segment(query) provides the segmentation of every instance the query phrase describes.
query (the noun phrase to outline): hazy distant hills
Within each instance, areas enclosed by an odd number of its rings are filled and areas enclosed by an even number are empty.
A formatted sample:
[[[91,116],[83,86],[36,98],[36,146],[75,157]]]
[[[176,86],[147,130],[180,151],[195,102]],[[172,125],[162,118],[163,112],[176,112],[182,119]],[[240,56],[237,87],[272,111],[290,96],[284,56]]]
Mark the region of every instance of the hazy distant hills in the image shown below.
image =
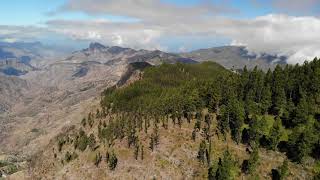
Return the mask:
[[[0,65],[1,87],[3,96],[0,99],[3,103],[1,105],[1,111],[8,111],[12,105],[16,103],[17,95],[23,97],[28,95],[20,93],[20,90],[30,85],[28,94],[29,98],[24,102],[28,103],[23,105],[24,101],[19,101],[25,112],[37,112],[48,103],[46,98],[33,96],[38,93],[46,92],[49,99],[56,98],[58,104],[62,99],[66,106],[76,104],[81,100],[91,97],[107,86],[116,84],[120,79],[129,64],[137,62],[145,62],[151,65],[158,65],[162,63],[195,63],[205,61],[213,61],[218,63],[229,69],[233,68],[237,69],[245,67],[252,68],[256,66],[262,69],[274,68],[277,63],[283,64],[287,61],[285,57],[278,57],[265,54],[261,56],[252,55],[243,47],[230,46],[202,49],[183,54],[168,53],[157,50],[152,51],[146,50],[138,50],[116,46],[106,46],[99,43],[92,43],[86,48],[72,53],[65,50],[59,50],[59,48],[46,46],[38,42],[32,43],[8,43],[0,42]],[[61,98],[66,95],[68,98]],[[28,110],[29,107],[34,110]],[[6,77],[11,75],[12,78]]]
[[[9,58],[19,58],[23,56],[30,56],[31,59],[38,58],[43,58],[60,57],[61,55],[65,55],[69,53],[70,53],[70,49],[69,49],[62,47],[55,46],[45,45],[39,42],[13,42],[15,43],[0,42],[0,59]]]
[[[157,50],[153,51],[145,50],[138,50],[116,46],[106,46],[99,43],[91,43],[88,48],[78,51],[72,53],[61,48],[44,45],[38,42],[30,43],[20,42],[12,43],[0,42],[0,74],[19,76],[24,75],[31,71],[42,69],[55,62],[64,63],[78,63],[77,70],[79,71],[74,74],[74,77],[82,76],[87,73],[89,65],[93,63],[98,64],[111,65],[116,64],[136,62],[147,62],[154,65],[164,63],[174,63],[178,62],[185,63],[195,63],[205,61],[213,61],[218,63],[229,69],[240,69],[246,66],[250,68],[257,66],[262,69],[274,68],[276,64],[286,64],[286,57],[281,57],[265,54],[258,56],[248,52],[245,47],[233,46],[227,46],[196,50],[191,52],[178,54],[165,52]],[[82,62],[83,66],[79,67]]]
[[[159,64],[164,62],[167,63],[175,63],[179,62],[184,63],[198,63],[190,58],[186,58],[176,54],[163,52],[158,50],[153,51],[143,50],[137,50],[129,48],[125,48],[117,46],[113,46],[109,47],[98,43],[91,43],[88,48],[78,51],[74,52],[71,56],[66,59],[67,61],[77,63],[83,62],[94,61],[99,63],[103,63],[107,65],[111,65],[118,62],[122,61],[126,63],[135,62],[148,62],[152,64]]]
[[[179,54],[169,53],[157,50],[152,51],[146,50],[138,50],[116,46],[106,46],[99,43],[91,43],[89,47],[69,54],[67,50],[64,51],[57,48],[46,46],[38,42],[32,43],[8,43],[0,42],[0,76],[2,76],[2,83],[1,88],[7,91],[6,101],[2,96],[3,102],[10,102],[10,97],[17,97],[15,96],[9,96],[10,92],[17,92],[26,84],[31,84],[31,89],[36,89],[36,92],[41,91],[57,89],[56,95],[50,95],[55,96],[59,99],[59,93],[66,94],[73,94],[80,100],[87,96],[86,91],[91,90],[91,96],[108,85],[117,83],[129,64],[137,62],[145,62],[153,65],[157,65],[163,63],[195,63],[205,61],[213,61],[218,63],[229,69],[233,68],[237,69],[245,67],[252,68],[256,66],[262,69],[274,68],[277,63],[283,64],[287,61],[285,57],[278,57],[265,54],[261,56],[253,55],[248,52],[245,47],[228,46],[197,50],[192,52]],[[2,111],[6,111],[14,103],[2,105]],[[5,76],[13,76],[20,77],[15,81]],[[78,102],[74,98],[68,104],[74,104]],[[20,82],[18,86],[14,84]]]
[[[218,63],[222,65],[227,68],[242,69],[245,65],[249,68],[253,68],[256,66],[261,69],[267,70],[269,68],[274,68],[278,64],[286,64],[286,60],[287,58],[283,56],[279,57],[267,54],[264,54],[260,56],[255,55],[248,52],[245,47],[237,46],[223,46],[221,47],[217,47],[213,48],[196,50],[188,53],[183,53],[182,56],[193,59],[197,61],[213,61]]]
[[[68,51],[56,47],[43,45],[39,42],[34,42],[30,43],[22,42],[9,43],[5,42],[0,42],[0,73],[7,75],[14,76],[20,76],[37,69],[50,61],[58,58],[68,53]]]

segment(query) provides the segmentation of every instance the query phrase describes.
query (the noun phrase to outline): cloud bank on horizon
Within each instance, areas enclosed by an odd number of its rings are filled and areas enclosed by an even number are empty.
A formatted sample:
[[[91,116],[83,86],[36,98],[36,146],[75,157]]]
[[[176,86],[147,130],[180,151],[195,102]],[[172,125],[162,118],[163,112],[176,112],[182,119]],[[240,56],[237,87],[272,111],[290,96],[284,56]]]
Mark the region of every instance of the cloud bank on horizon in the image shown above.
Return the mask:
[[[43,40],[50,36],[58,39],[63,37],[78,42],[97,41],[109,45],[127,46],[132,48],[155,49],[170,51],[188,51],[200,47],[204,48],[213,45],[237,45],[246,46],[251,53],[260,54],[265,53],[282,56],[288,56],[288,63],[302,63],[306,60],[312,59],[320,54],[320,19],[317,15],[320,11],[320,0],[246,0],[240,2],[235,0],[160,0],[67,0],[46,15],[51,17],[40,25],[23,26],[19,25],[0,25],[0,40],[5,41],[21,41]],[[82,13],[91,18],[72,18],[60,16],[67,13]],[[202,41],[197,46],[193,45],[198,41]],[[121,20],[115,18],[121,16]],[[217,38],[217,43],[213,42]]]

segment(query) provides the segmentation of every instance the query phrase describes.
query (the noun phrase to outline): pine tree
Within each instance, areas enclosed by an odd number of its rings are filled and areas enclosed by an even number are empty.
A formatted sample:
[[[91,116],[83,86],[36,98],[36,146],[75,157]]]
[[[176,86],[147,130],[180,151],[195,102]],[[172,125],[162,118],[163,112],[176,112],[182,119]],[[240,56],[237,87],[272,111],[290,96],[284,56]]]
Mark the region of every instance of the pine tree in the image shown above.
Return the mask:
[[[276,117],[275,121],[271,130],[270,133],[269,137],[270,141],[270,149],[275,150],[276,150],[278,143],[279,143],[282,132],[281,133],[282,129],[281,120],[279,116],[277,117]]]
[[[144,158],[144,146],[142,144],[141,149],[141,160],[145,159]]]
[[[225,151],[223,158],[224,159],[219,158],[218,167],[215,174],[215,179],[218,180],[228,180],[232,179],[231,171],[234,166],[234,160],[233,162],[232,157],[229,151]]]
[[[201,119],[199,118],[197,118],[196,121],[194,128],[196,130],[200,130],[201,126]]]
[[[88,144],[91,150],[94,150],[96,145],[96,142],[94,134],[90,134],[89,138],[88,139]]]
[[[214,169],[211,165],[208,169],[208,180],[215,180],[215,174]]]
[[[295,111],[295,117],[293,119],[293,126],[296,126],[300,124],[306,123],[308,118],[309,113],[309,109],[308,104],[306,98],[306,96],[304,92],[300,92],[301,96],[300,94],[301,97]]]
[[[113,151],[111,155],[110,156],[108,164],[109,162],[109,168],[110,170],[114,170],[116,168],[118,161],[118,160],[115,153]]]
[[[148,127],[147,118],[145,118],[144,121],[144,131],[146,135],[147,133]]]
[[[241,99],[246,99],[246,95],[249,89],[248,87],[249,77],[249,73],[246,65],[243,69],[243,73],[242,71],[241,76],[240,86],[241,92]]]
[[[259,151],[257,147],[256,146],[253,150],[253,152],[252,152],[248,161],[248,170],[249,174],[255,173],[254,172],[256,169],[258,164],[259,156]]]
[[[249,128],[250,126],[249,132],[251,143],[258,144],[259,142],[259,140],[262,136],[265,128],[267,126],[265,117],[264,115],[262,119],[257,118],[259,117],[255,115],[253,115],[251,121],[250,119]]]
[[[280,168],[280,180],[285,180],[289,173],[288,164],[288,160],[287,159],[285,160],[284,161],[281,167]]]
[[[178,118],[177,117],[179,127],[181,128],[182,124],[182,119],[179,115]]]
[[[107,150],[106,154],[106,158],[105,160],[108,164],[110,159],[110,154]]]
[[[97,168],[100,163],[102,159],[102,157],[100,153],[101,152],[98,152],[95,157],[94,162],[95,166],[97,166]]]
[[[230,119],[229,121],[230,125],[231,133],[233,140],[239,143],[241,139],[241,128],[244,122],[244,109],[242,103],[234,99],[229,100],[231,101],[229,105],[229,111],[231,111]]]
[[[271,89],[269,85],[265,86],[262,90],[261,106],[261,113],[266,114],[270,108],[272,104],[272,94]]]
[[[205,140],[202,140],[199,146],[199,148],[197,158],[202,164],[204,164],[206,156],[206,144]]]
[[[229,129],[230,118],[230,114],[228,106],[224,105],[222,105],[221,110],[221,116],[218,116],[219,129],[221,133],[225,136]]]
[[[149,148],[153,151],[154,150],[154,146],[155,142],[154,143],[154,138],[152,135],[150,138]]]
[[[85,127],[86,125],[86,118],[83,118],[81,122],[82,126]]]
[[[192,132],[192,136],[191,137],[194,142],[196,138],[196,132],[195,128]]]
[[[139,148],[140,147],[137,143],[135,146],[134,152],[134,156],[136,160],[138,160]]]
[[[273,82],[272,87],[273,95],[272,99],[273,105],[273,113],[276,115],[281,115],[286,103],[286,96],[284,88],[284,85],[285,79],[283,71],[279,64],[277,65],[273,73]]]
[[[100,110],[98,108],[96,111],[96,118],[100,118],[101,117]]]
[[[88,120],[87,120],[90,127],[92,127],[94,123],[93,117],[91,111],[88,115]]]

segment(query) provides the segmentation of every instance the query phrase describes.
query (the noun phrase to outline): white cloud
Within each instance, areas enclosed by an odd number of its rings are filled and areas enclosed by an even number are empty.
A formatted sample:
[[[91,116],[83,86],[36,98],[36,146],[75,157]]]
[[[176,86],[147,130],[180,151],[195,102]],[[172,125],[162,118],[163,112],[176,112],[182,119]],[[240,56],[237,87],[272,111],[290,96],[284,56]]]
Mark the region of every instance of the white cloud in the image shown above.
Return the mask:
[[[115,44],[119,46],[123,45],[123,40],[122,36],[118,34],[114,34],[112,38],[113,45],[114,44]]]
[[[201,0],[197,5],[191,6],[180,6],[170,3],[164,2],[160,0],[68,0],[67,3],[58,9],[57,12],[70,11],[78,11],[96,15],[97,14],[108,14],[131,17],[145,20],[150,21],[158,20],[157,21],[163,20],[167,21],[180,19],[183,20],[205,15],[210,15],[224,13],[238,13],[238,10],[225,6],[225,2],[221,1],[220,3],[214,3],[208,0]]]
[[[87,39],[90,39],[97,40],[101,39],[101,35],[98,33],[94,31],[89,31],[87,37]]]
[[[125,46],[127,47],[149,49],[162,49],[160,50],[166,49],[158,43],[158,39],[162,36],[162,32],[160,28],[156,28],[153,26],[147,26],[142,23],[138,22],[132,23],[124,22],[98,21],[75,21],[57,20],[47,22],[48,28],[54,31],[71,37],[74,39],[94,41],[99,41],[109,45]],[[77,28],[81,26],[83,28]]]
[[[263,53],[268,53],[274,55],[284,55],[289,57],[288,63],[301,63],[308,59],[312,59],[316,56],[319,56],[320,42],[320,19],[315,17],[307,16],[303,17],[299,17],[284,15],[276,15],[273,14],[259,17],[253,19],[237,20],[222,17],[202,18],[195,20],[190,20],[187,22],[180,21],[173,23],[169,22],[167,23],[154,21],[153,23],[148,23],[143,21],[131,23],[122,23],[98,21],[59,21],[59,20],[47,22],[50,29],[81,39],[88,39],[92,40],[99,39],[110,45],[117,45],[149,49],[167,49],[159,44],[159,40],[167,36],[200,36],[215,37],[222,36],[232,40],[231,45],[245,45],[250,52],[258,54]],[[91,35],[87,34],[91,31]]]
[[[187,52],[187,48],[185,46],[181,46],[179,49],[179,52]]]
[[[11,43],[13,43],[19,41],[15,38],[5,38],[0,41]]]
[[[320,47],[320,34],[316,32],[320,32],[320,19],[315,17],[296,17],[284,15],[268,15],[266,16],[258,17],[252,20],[243,20],[236,23],[231,23],[230,26],[225,27],[218,30],[219,34],[229,37],[234,40],[233,44],[243,45],[247,46],[250,51],[257,53],[266,53],[289,56],[288,63],[303,63],[307,59],[312,59],[316,56],[320,55],[319,51]]]
[[[116,22],[109,19],[83,20],[51,20],[46,23],[46,28],[26,27],[0,27],[0,38],[13,38],[20,39],[24,38],[28,39],[35,37],[51,34],[58,34],[69,37],[75,40],[98,41],[108,45],[117,45],[135,48],[167,50],[169,47],[160,42],[167,37],[201,37],[208,37],[208,39],[223,37],[231,40],[231,45],[245,45],[251,53],[261,54],[262,53],[268,53],[274,55],[284,55],[289,57],[288,63],[302,63],[304,60],[319,56],[320,42],[320,18],[312,16],[292,16],[281,14],[272,14],[249,19],[236,19],[219,16],[219,13],[235,13],[236,11],[226,7],[221,4],[212,4],[205,0],[200,4],[193,6],[183,7],[171,4],[165,3],[159,0],[132,0],[128,1],[124,0],[69,0],[64,6],[60,8],[60,11],[79,11],[91,14],[98,14],[127,16],[131,18],[138,18],[138,21],[134,21]],[[182,41],[181,45],[177,45],[181,50],[185,50],[184,45],[188,43],[188,49],[192,49],[192,42],[184,43]],[[287,0],[274,0],[273,3],[282,1],[283,3]],[[307,0],[311,5],[314,0]],[[295,0],[291,3],[299,3]]]

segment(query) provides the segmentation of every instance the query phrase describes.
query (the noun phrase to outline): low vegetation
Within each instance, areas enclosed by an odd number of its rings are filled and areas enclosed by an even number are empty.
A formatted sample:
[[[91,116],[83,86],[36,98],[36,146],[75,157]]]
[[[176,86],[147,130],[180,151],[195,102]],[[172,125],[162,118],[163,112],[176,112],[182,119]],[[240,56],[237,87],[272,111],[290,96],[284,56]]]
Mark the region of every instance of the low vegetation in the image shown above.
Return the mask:
[[[314,58],[312,62],[294,66],[288,65],[284,68],[277,66],[274,71],[264,72],[256,68],[252,70],[243,69],[242,73],[236,73],[229,71],[214,63],[208,62],[200,64],[178,64],[170,65],[166,64],[145,69],[143,79],[123,88],[112,87],[105,90],[102,94],[101,106],[96,113],[91,113],[81,120],[82,128],[68,140],[66,138],[58,139],[58,152],[63,151],[64,144],[69,143],[73,144],[76,151],[83,152],[87,150],[95,151],[97,147],[102,145],[108,149],[105,153],[96,152],[94,163],[97,167],[104,158],[110,170],[115,170],[118,163],[118,158],[115,152],[114,144],[117,140],[121,141],[126,140],[127,147],[133,151],[134,160],[144,159],[146,147],[141,142],[140,134],[144,132],[147,137],[149,149],[154,152],[161,144],[162,138],[159,132],[159,128],[168,129],[169,124],[181,128],[183,123],[194,123],[194,127],[189,136],[195,141],[200,139],[196,158],[207,171],[207,179],[232,179],[239,176],[242,172],[245,176],[258,177],[257,169],[260,164],[260,150],[276,151],[286,153],[287,159],[276,169],[270,169],[270,175],[274,178],[284,179],[290,175],[289,163],[309,167],[314,166],[312,174],[316,180],[318,173],[320,139],[317,133],[320,129],[320,60]],[[227,141],[229,135],[234,143],[247,146],[248,158],[241,163],[237,163],[233,154],[227,148],[222,156],[214,156],[213,141],[215,137],[220,137]],[[69,162],[78,157],[68,153],[65,161]]]

